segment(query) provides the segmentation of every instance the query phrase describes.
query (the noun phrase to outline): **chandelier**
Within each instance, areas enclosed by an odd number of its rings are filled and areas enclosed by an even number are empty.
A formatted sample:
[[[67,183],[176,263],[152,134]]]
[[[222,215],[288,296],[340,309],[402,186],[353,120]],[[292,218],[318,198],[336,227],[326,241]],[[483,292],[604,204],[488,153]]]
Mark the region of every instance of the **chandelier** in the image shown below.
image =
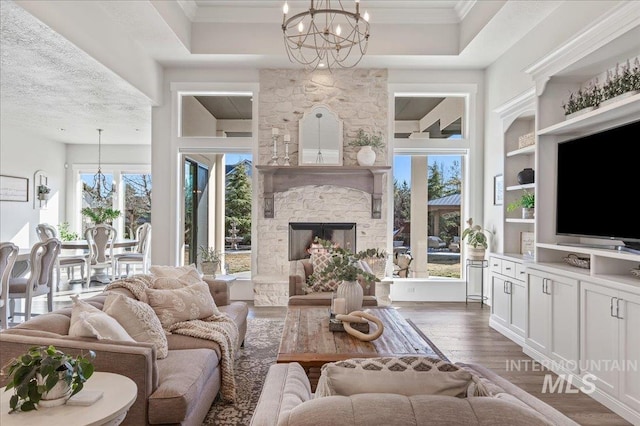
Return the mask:
[[[291,62],[298,62],[313,70],[326,67],[330,69],[337,66],[343,68],[351,68],[358,64],[367,50],[369,35],[369,13],[360,14],[360,0],[355,0],[355,12],[345,10],[341,0],[333,1],[333,5],[340,8],[332,8],[332,0],[311,0],[309,9],[288,17],[289,7],[286,1],[283,7],[283,20],[282,27],[287,54]]]
[[[97,202],[100,203],[105,201],[111,196],[114,191],[113,185],[108,185],[105,175],[101,172],[101,134],[104,129],[97,129],[99,134],[98,149],[98,169],[97,173],[93,176],[94,183],[92,187],[91,186],[91,191],[94,195]]]

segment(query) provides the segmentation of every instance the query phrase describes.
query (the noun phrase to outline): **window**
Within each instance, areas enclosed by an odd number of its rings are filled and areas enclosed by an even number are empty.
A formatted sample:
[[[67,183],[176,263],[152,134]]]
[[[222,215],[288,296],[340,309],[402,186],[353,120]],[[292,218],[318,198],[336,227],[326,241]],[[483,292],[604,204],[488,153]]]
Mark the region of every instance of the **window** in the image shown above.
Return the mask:
[[[460,236],[464,187],[464,167],[467,162],[468,151],[464,137],[465,111],[465,96],[402,96],[396,95],[395,100],[394,147],[393,167],[394,173],[393,243],[395,252],[408,252],[413,258],[411,265],[412,276],[417,278],[460,279],[462,275],[460,247]]]
[[[151,193],[152,183],[150,174],[130,173],[123,173],[122,178],[124,185],[124,207],[123,211],[124,221],[124,238],[135,238],[136,229],[142,224],[151,222]]]

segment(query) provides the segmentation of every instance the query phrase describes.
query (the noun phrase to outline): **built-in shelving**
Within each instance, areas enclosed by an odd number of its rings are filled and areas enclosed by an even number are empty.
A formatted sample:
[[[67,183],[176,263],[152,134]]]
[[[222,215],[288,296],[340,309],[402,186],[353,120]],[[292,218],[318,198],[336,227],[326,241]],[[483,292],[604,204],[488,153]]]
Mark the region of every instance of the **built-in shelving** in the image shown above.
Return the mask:
[[[528,189],[535,189],[535,183],[530,183],[532,184],[517,185],[509,186],[505,189],[508,191],[514,191]]]
[[[512,223],[529,224],[535,224],[535,219],[531,219],[513,218],[507,218],[504,220],[508,223]]]
[[[536,148],[535,144],[522,148],[507,152],[506,157],[511,157],[521,155],[535,155]]]

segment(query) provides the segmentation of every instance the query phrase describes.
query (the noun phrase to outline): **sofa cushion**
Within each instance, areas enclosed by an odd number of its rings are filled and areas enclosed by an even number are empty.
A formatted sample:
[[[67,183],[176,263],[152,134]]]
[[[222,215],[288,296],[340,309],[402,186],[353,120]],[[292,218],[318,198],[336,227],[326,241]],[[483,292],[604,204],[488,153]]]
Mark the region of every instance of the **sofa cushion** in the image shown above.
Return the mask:
[[[190,415],[190,410],[195,406],[194,402],[205,392],[204,386],[211,381],[211,377],[215,374],[219,375],[218,360],[215,352],[208,349],[191,349],[189,350],[170,350],[168,357],[157,362],[159,377],[159,383],[157,388],[149,398],[148,408],[149,418],[149,423],[156,424],[174,423],[179,424]]]
[[[322,280],[314,281],[312,277],[308,277],[308,286],[304,289],[306,293],[321,292],[331,292],[335,291],[340,283],[334,280],[327,280],[329,281]],[[325,270],[330,263],[332,256],[330,252],[319,252],[311,254],[310,260],[314,273],[317,274]]]
[[[147,342],[151,343],[155,346],[158,359],[166,358],[168,351],[168,345],[166,335],[158,318],[154,310],[147,304],[127,297],[121,294],[113,293],[108,296],[104,305],[103,311],[118,321],[132,338],[138,342]]]
[[[176,323],[184,321],[207,318],[215,314],[220,314],[209,291],[208,285],[204,282],[199,283],[176,289],[146,289],[147,297],[150,305],[156,313],[162,324],[165,329]]]
[[[175,266],[153,265],[149,268],[150,273],[156,277],[161,277],[179,279],[186,281],[191,280],[189,279],[200,281],[202,280],[202,275],[196,268],[195,264],[188,265],[179,267]]]
[[[333,396],[310,400],[289,410],[282,410],[278,419],[278,425],[315,426],[332,426],[338,424],[345,426],[354,425],[392,425],[397,426],[458,425],[462,426],[473,425],[512,426],[520,425],[533,426],[548,426],[553,424],[535,412],[496,398],[475,397],[471,398],[458,398],[441,395],[421,395],[409,396],[379,393],[381,394],[358,394],[350,396]]]
[[[340,395],[347,396],[360,393],[390,393],[408,396],[426,394],[456,396],[466,396],[467,388],[472,381],[471,373],[441,359],[421,356],[400,356],[396,357],[384,357],[353,359],[323,364],[315,395],[316,398],[334,395]]]
[[[73,304],[68,335],[74,337],[95,337],[100,340],[134,341],[122,326],[118,322],[118,321],[94,306],[81,300],[76,296],[71,296]]]

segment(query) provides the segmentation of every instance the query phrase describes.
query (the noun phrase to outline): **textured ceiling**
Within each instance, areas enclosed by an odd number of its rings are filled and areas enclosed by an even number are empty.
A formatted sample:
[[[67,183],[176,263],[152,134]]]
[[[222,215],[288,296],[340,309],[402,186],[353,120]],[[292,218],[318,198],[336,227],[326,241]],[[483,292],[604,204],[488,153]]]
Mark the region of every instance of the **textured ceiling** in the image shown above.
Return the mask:
[[[30,134],[65,143],[97,143],[96,128],[104,128],[103,142],[109,144],[150,144],[151,103],[148,99],[128,83],[12,2],[3,0],[0,2],[1,12],[1,33],[0,92],[1,118],[3,123],[10,123]]]

